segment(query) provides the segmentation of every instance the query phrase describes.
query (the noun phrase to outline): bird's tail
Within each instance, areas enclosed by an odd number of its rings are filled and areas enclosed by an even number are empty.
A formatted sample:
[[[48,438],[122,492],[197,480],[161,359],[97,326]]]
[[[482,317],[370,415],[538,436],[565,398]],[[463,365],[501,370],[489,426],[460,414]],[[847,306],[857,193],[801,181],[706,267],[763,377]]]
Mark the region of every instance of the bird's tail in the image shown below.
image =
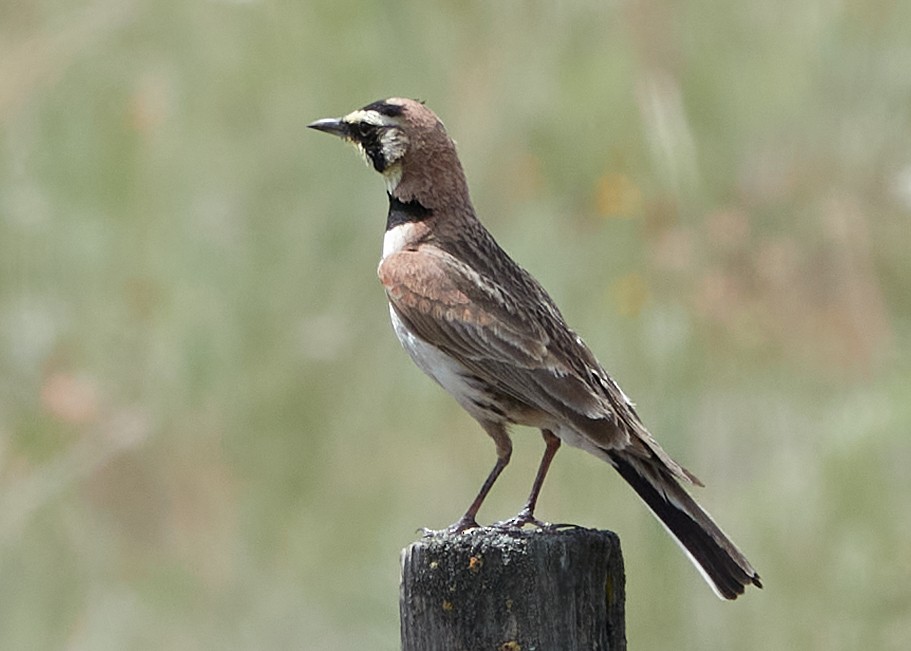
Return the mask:
[[[638,456],[622,451],[613,450],[608,452],[611,463],[642,499],[675,539],[719,597],[727,599],[734,599],[744,592],[745,587],[751,584],[761,588],[760,577],[745,557],[707,514],[657,459]]]

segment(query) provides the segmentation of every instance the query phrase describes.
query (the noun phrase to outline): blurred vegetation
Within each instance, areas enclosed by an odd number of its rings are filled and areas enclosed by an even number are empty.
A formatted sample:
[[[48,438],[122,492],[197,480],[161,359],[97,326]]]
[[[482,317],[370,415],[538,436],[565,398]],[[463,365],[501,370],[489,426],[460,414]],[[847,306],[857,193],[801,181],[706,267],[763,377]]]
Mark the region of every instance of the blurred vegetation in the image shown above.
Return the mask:
[[[385,209],[382,182],[343,147],[303,125],[391,95],[421,97],[441,115],[459,146],[479,211],[502,244],[549,288],[569,319],[618,378],[666,449],[706,481],[698,495],[754,561],[767,586],[732,605],[720,603],[634,496],[605,466],[574,450],[560,453],[541,499],[540,517],[618,530],[627,561],[629,643],[640,649],[905,649],[911,636],[911,358],[911,32],[911,3],[874,2],[505,2],[379,3],[274,0],[36,1],[0,3],[0,649],[396,649],[398,552],[421,526],[441,527],[459,517],[493,462],[493,447],[476,425],[410,363],[393,338],[376,272]],[[488,521],[512,515],[525,497],[542,445],[537,433],[517,430],[515,458],[481,515]]]

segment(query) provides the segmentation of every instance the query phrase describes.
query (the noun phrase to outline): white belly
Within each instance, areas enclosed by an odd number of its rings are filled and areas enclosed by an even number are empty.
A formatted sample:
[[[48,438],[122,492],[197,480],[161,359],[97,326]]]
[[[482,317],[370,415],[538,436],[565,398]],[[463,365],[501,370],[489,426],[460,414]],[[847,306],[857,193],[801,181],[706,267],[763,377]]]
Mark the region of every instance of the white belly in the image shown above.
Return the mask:
[[[405,325],[390,304],[390,314],[394,330],[400,342],[417,366],[453,396],[459,404],[475,418],[481,420],[490,420],[495,416],[481,406],[490,402],[488,395],[470,379],[471,373],[455,360],[413,334]]]

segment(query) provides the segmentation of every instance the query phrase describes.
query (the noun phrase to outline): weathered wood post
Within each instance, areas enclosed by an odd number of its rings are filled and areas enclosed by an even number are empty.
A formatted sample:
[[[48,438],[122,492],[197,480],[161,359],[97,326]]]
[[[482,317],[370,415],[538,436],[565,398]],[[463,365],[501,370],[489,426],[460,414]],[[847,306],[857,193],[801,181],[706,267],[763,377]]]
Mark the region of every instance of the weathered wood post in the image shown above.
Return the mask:
[[[619,540],[614,532],[570,527],[547,531],[505,531],[489,528],[472,530],[459,534],[437,533],[426,536],[403,550],[400,610],[402,651],[614,651],[626,648],[624,611],[625,579]]]

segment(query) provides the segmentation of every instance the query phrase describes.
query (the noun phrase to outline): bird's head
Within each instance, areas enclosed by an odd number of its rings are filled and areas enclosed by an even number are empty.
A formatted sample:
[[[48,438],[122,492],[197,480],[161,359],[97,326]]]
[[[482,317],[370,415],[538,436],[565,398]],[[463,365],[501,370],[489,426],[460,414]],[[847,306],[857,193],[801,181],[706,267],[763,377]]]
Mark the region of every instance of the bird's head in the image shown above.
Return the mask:
[[[383,175],[390,194],[396,194],[405,199],[419,198],[432,192],[449,192],[446,187],[453,184],[460,186],[464,185],[464,176],[452,142],[439,118],[420,101],[400,98],[391,98],[371,103],[340,118],[324,118],[311,123],[308,127],[338,136],[356,146],[367,164]]]

